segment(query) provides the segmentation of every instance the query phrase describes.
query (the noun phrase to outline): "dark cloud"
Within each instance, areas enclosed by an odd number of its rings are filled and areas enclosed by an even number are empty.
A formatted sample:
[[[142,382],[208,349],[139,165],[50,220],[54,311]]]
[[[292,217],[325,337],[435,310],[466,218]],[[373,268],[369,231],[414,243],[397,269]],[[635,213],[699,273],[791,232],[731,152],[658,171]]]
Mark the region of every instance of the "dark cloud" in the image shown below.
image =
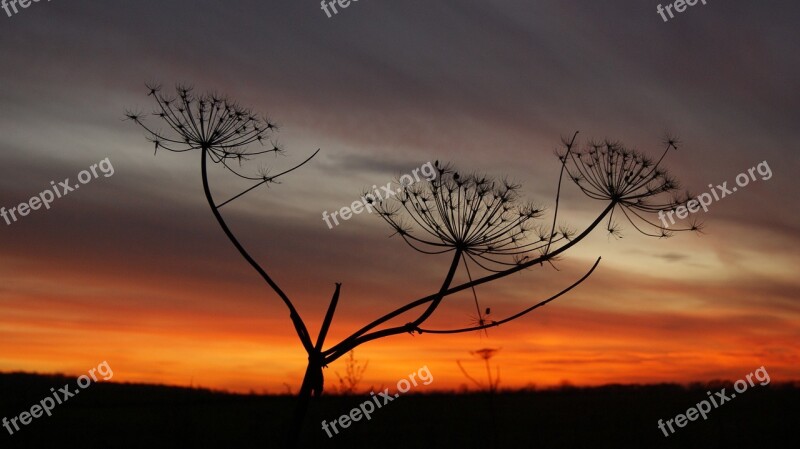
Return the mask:
[[[674,253],[666,253],[664,254],[657,254],[653,256],[659,258],[660,258],[669,262],[676,262],[683,261],[689,259],[689,255]]]

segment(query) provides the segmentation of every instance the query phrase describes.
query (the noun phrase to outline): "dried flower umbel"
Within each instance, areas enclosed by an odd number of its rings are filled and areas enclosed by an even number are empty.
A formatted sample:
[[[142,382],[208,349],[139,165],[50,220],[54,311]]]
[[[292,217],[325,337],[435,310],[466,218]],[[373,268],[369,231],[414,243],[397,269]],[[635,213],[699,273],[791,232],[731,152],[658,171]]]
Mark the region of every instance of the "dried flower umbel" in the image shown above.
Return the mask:
[[[143,123],[143,114],[127,111],[126,116],[144,128],[148,134],[148,140],[154,143],[155,150],[162,149],[175,152],[183,152],[205,148],[214,158],[215,162],[240,161],[252,156],[268,153],[278,153],[282,151],[274,141],[268,149],[256,151],[244,150],[247,145],[257,142],[264,144],[277,129],[277,125],[268,118],[259,117],[250,110],[214,93],[195,94],[192,87],[182,85],[176,86],[176,96],[162,94],[160,85],[148,85],[148,95],[154,98],[159,108],[151,114],[159,118],[174,132],[170,134],[151,129]]]
[[[242,163],[262,155],[280,155],[285,151],[275,138],[278,127],[274,121],[215,93],[196,94],[191,86],[177,85],[174,94],[164,94],[160,85],[147,84],[148,95],[155,100],[157,108],[150,116],[159,119],[160,124],[168,126],[166,131],[152,127],[145,122],[146,115],[139,112],[126,111],[125,116],[145,129],[147,140],[153,143],[155,154],[159,149],[178,153],[198,150],[205,151],[211,161],[222,165],[239,178],[258,182],[253,188],[263,184],[276,182],[277,178],[298,167],[273,175],[263,165],[252,176],[241,172]],[[247,149],[253,143],[261,144],[258,149]],[[238,196],[218,205],[222,206]]]
[[[570,239],[575,233],[564,227],[552,231],[538,221],[545,213],[543,207],[530,202],[524,202],[519,194],[520,184],[479,174],[462,175],[450,165],[434,163],[437,176],[430,180],[408,185],[396,181],[398,194],[395,198],[375,201],[374,206],[377,212],[411,248],[424,254],[440,254],[454,252],[460,256],[470,281],[472,276],[468,260],[486,271],[498,273],[529,260],[531,252],[542,252],[550,244]],[[473,325],[482,326],[488,323],[489,308],[483,312],[473,287],[472,291],[476,313],[473,317]]]
[[[544,207],[523,202],[519,195],[520,185],[506,180],[499,180],[483,175],[471,174],[461,175],[450,166],[442,166],[436,161],[437,177],[427,182],[420,182],[407,186],[399,183],[401,191],[396,198],[375,202],[375,210],[414,250],[428,254],[439,254],[459,250],[471,260],[489,270],[498,271],[495,266],[517,266],[516,256],[524,255],[543,246],[541,242],[547,240],[548,235],[535,221],[544,215]],[[538,237],[533,241],[527,241],[532,231]]]
[[[483,360],[487,375],[488,384],[484,384],[471,376],[463,366],[460,360],[456,360],[456,362],[461,371],[468,379],[474,383],[481,389],[486,389],[491,393],[497,392],[500,381],[500,367],[496,366],[495,374],[493,378],[490,366],[490,361],[500,350],[500,348],[484,348],[469,352],[471,354]]]
[[[607,229],[612,235],[621,236],[619,225],[614,224],[614,215],[618,210],[636,230],[648,236],[669,237],[673,231],[700,231],[703,225],[698,221],[692,221],[688,227],[668,230],[659,224],[657,220],[648,216],[664,210],[673,210],[689,201],[692,197],[691,193],[678,194],[679,182],[660,166],[668,152],[677,149],[678,140],[668,136],[665,141],[666,148],[659,159],[655,162],[647,156],[635,150],[629,149],[618,142],[607,140],[600,142],[589,142],[582,150],[574,151],[566,148],[557,154],[572,181],[590,198],[613,203],[617,206],[609,215]]]

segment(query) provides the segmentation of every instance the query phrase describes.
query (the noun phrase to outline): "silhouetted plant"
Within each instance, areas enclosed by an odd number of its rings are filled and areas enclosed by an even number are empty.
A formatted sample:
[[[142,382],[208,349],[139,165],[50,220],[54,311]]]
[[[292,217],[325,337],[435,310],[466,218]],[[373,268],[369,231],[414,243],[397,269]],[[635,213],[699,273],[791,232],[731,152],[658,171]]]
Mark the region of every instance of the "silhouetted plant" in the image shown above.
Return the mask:
[[[241,255],[259,274],[286,306],[299,339],[308,356],[308,366],[298,394],[299,399],[290,430],[290,445],[297,445],[310,398],[322,394],[324,379],[322,369],[360,345],[379,338],[408,333],[450,334],[485,330],[519,318],[569,292],[592,274],[599,262],[599,257],[585,274],[563,290],[503,319],[488,319],[489,309],[482,313],[477,298],[476,287],[537,265],[552,264],[560,255],[587,236],[607,217],[609,232],[619,236],[619,228],[613,223],[614,213],[619,209],[640,233],[665,237],[671,233],[647,219],[647,215],[663,207],[673,208],[689,199],[676,196],[665,202],[656,198],[675,191],[677,184],[660,166],[668,151],[677,147],[675,139],[669,139],[664,153],[655,164],[645,156],[614,142],[590,143],[581,152],[575,149],[576,132],[570,139],[562,139],[563,149],[558,154],[562,164],[552,221],[548,226],[541,222],[545,208],[521,200],[517,183],[476,174],[461,174],[448,164],[435,164],[438,177],[409,186],[397,181],[400,194],[395,198],[373,204],[383,219],[414,249],[425,254],[451,254],[452,259],[440,287],[434,293],[410,302],[374,320],[341,341],[325,349],[324,345],[340,296],[341,284],[337,283],[315,342],[290,298],[245,249],[230,230],[220,212],[223,206],[260,186],[272,183],[308,162],[319,150],[297,166],[273,175],[263,167],[255,176],[241,172],[242,162],[284,152],[274,137],[277,128],[274,122],[213,93],[196,95],[191,87],[178,85],[175,96],[163,94],[159,85],[149,85],[148,92],[158,107],[151,116],[167,127],[166,133],[147,125],[142,113],[127,111],[126,116],[144,129],[156,152],[160,149],[175,152],[199,152],[202,183],[209,207],[224,232]],[[561,186],[565,172],[590,197],[607,203],[605,209],[580,233],[564,225],[557,225]],[[471,326],[453,329],[432,329],[421,327],[434,313],[445,298],[471,288],[478,314]],[[226,201],[216,203],[209,186],[208,161],[219,164],[238,177],[255,183]],[[420,309],[405,325],[378,328],[393,319]],[[468,282],[451,285],[461,262],[469,278]],[[467,262],[474,264],[483,273],[475,279]],[[645,232],[640,227],[642,221],[661,232]],[[262,144],[256,151],[246,149],[251,144]],[[697,223],[687,229],[700,230]]]
[[[493,379],[490,363],[490,360],[499,352],[500,348],[484,348],[474,351],[470,351],[471,354],[483,360],[485,366],[487,378],[487,384],[485,385],[481,382],[470,376],[459,360],[455,361],[464,375],[481,389],[487,392],[488,401],[485,408],[481,408],[489,416],[489,423],[487,431],[491,433],[492,437],[490,447],[495,447],[495,443],[498,439],[497,415],[495,404],[495,396],[498,390],[500,379],[500,369],[498,365],[496,368],[496,373]]]
[[[362,363],[355,359],[354,351],[350,351],[344,360],[345,364],[345,373],[342,377],[337,370],[335,373],[339,381],[338,387],[334,387],[335,391],[342,395],[351,395],[357,392],[359,385],[368,366],[369,361]]]
[[[491,393],[495,393],[498,389],[500,380],[500,369],[498,365],[496,368],[496,372],[493,379],[490,363],[490,359],[494,357],[499,350],[499,348],[483,348],[475,351],[470,351],[471,354],[476,356],[484,361],[487,377],[487,385],[477,380],[469,374],[463,366],[460,360],[456,360],[456,362],[465,377],[477,385],[479,389],[484,389]]]
[[[687,192],[682,195],[674,194],[666,202],[654,200],[659,194],[677,192],[680,183],[659,166],[670,149],[677,149],[678,142],[674,137],[666,136],[664,141],[666,148],[657,162],[637,151],[629,149],[615,141],[589,142],[581,151],[565,151],[558,154],[561,161],[566,163],[566,170],[570,177],[588,197],[606,202],[615,202],[617,206],[609,216],[607,230],[614,235],[620,236],[619,227],[613,223],[614,214],[618,209],[637,231],[649,236],[668,237],[675,231],[701,231],[702,225],[696,217],[691,220],[689,227],[669,230],[660,225],[656,220],[646,217],[661,211],[674,210],[678,207],[686,204],[694,196]]]

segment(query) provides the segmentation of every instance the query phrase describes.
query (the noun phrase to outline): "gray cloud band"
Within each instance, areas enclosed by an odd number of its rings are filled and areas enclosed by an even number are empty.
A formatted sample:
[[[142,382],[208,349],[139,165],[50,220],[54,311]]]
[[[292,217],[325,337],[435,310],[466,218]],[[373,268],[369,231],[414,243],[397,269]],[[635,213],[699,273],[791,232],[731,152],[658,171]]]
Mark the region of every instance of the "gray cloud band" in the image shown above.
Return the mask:
[[[390,182],[380,188],[376,185],[372,186],[372,193],[366,193],[358,200],[349,205],[341,208],[330,213],[327,211],[322,211],[322,219],[327,225],[329,229],[340,224],[337,216],[345,221],[350,219],[354,214],[359,215],[366,209],[369,214],[373,212],[375,202],[390,198],[401,192],[403,187],[408,187],[421,180],[419,174],[423,175],[425,180],[430,181],[436,178],[436,171],[431,161],[421,166],[412,170],[410,174],[404,174],[398,180],[400,187],[393,189],[393,183]]]

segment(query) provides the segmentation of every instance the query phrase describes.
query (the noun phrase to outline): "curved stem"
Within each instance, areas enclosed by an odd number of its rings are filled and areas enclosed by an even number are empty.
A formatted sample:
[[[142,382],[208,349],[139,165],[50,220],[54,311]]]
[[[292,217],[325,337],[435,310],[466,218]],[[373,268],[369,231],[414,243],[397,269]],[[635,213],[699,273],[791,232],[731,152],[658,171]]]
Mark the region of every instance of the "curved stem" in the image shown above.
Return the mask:
[[[334,355],[339,356],[365,342],[385,336],[384,331],[377,331],[369,334],[365,334],[372,329],[410,310],[434,300],[438,296],[434,294],[419,299],[403,306],[375,320],[331,348],[323,352],[323,356],[328,357]],[[567,250],[588,235],[616,206],[616,202],[612,201],[607,207],[580,235],[565,245],[547,254],[504,271],[496,273],[450,288],[442,296],[447,296],[472,287],[504,277],[550,259]],[[398,334],[403,332],[395,332]]]
[[[547,246],[543,253],[548,253],[553,240],[559,208],[560,195],[562,184],[563,176],[566,166],[566,161],[570,154],[579,131],[576,131],[567,147],[567,151],[562,162],[562,165],[559,177],[553,221]]]
[[[336,352],[332,349],[321,354],[325,363],[331,363],[357,346],[368,341],[399,334],[418,330],[420,325],[437,309],[441,301],[445,296],[456,272],[462,253],[461,249],[457,249],[446,277],[438,293],[432,297],[432,302],[428,307],[417,319],[402,326],[398,326],[385,329],[375,332],[363,337],[361,340],[352,339],[350,345],[343,346],[348,349]],[[340,347],[343,342],[335,346]]]
[[[420,329],[420,333],[447,334],[451,334],[468,332],[482,330],[497,326],[512,321],[525,315],[540,307],[545,305],[563,295],[579,285],[591,275],[598,265],[602,258],[598,258],[589,271],[579,279],[568,287],[556,294],[516,314],[499,321],[493,321],[488,324],[468,328],[445,330],[436,330]]]
[[[438,293],[424,313],[412,323],[410,325],[416,328],[426,320],[437,308],[444,296],[444,292],[446,292],[450,285],[457,269],[461,257],[462,251],[457,249],[447,275]]]
[[[463,367],[459,360],[456,360],[456,362],[459,367],[461,371],[465,376],[466,377],[478,386],[478,388],[483,389],[484,387],[483,385],[471,376],[468,373]]]
[[[207,168],[207,149],[203,148],[201,154],[201,169],[204,192],[208,203],[217,221],[224,232],[232,243],[242,256],[261,276],[279,296],[290,311],[290,316],[299,337],[306,351],[310,354],[314,351],[314,347],[307,329],[305,325],[294,306],[288,297],[243,247],[231,231],[215,205],[213,197],[209,186]]]

